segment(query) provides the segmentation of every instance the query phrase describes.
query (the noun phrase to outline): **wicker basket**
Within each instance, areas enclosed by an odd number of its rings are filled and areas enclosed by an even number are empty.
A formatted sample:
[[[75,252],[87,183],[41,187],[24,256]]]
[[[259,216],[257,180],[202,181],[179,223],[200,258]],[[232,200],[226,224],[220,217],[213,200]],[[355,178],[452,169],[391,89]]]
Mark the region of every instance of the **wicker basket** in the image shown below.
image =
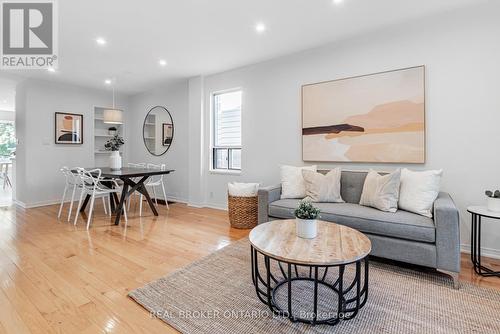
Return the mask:
[[[256,226],[258,221],[258,196],[248,197],[240,197],[228,195],[228,203],[229,217],[230,223],[233,228],[244,229],[250,229]]]

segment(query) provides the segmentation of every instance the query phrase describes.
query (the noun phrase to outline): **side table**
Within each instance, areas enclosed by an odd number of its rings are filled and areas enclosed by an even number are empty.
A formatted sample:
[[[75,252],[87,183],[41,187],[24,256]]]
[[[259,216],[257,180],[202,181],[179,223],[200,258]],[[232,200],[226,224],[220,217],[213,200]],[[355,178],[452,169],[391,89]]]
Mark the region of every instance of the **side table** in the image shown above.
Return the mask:
[[[500,277],[500,271],[494,271],[491,269],[486,267],[481,264],[481,222],[483,217],[494,219],[500,219],[500,212],[496,212],[488,210],[486,206],[471,206],[466,209],[472,215],[471,232],[471,260],[473,264],[475,272],[479,275],[486,277],[495,276]]]

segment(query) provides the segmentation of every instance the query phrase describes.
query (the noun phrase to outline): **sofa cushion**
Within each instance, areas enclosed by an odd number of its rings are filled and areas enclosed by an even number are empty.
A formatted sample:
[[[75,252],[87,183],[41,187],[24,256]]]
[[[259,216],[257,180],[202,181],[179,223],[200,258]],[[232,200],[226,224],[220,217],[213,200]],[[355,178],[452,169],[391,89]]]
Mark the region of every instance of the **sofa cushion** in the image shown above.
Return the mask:
[[[341,177],[341,194],[342,198],[345,202],[350,203],[359,204],[367,172],[355,171],[347,171],[343,170]]]
[[[378,174],[376,171],[372,170],[367,174],[359,204],[365,206],[372,207],[382,211],[395,213],[398,209],[398,204],[401,170],[399,169],[389,174],[383,175]]]
[[[298,167],[282,165],[281,168],[281,182],[282,186],[281,199],[303,199],[306,195],[306,184],[302,175],[302,170],[310,170],[316,172],[317,170],[317,165]]]
[[[334,222],[351,227],[365,233],[373,234],[417,241],[435,243],[435,226],[432,219],[412,213],[400,210],[395,213],[385,212],[371,208],[349,203],[314,203],[321,211],[320,215],[322,220]],[[269,216],[277,218],[289,219],[294,217],[293,211],[297,207],[299,200],[291,199],[285,199],[271,203],[269,207]]]
[[[320,173],[308,170],[302,170],[302,175],[306,185],[306,200],[313,202],[344,203],[344,202],[340,195],[341,183],[341,168],[338,167],[325,174]]]
[[[432,206],[439,194],[440,182],[443,170],[414,171],[404,168],[401,173],[401,189],[399,201],[399,206],[404,210],[432,218]]]

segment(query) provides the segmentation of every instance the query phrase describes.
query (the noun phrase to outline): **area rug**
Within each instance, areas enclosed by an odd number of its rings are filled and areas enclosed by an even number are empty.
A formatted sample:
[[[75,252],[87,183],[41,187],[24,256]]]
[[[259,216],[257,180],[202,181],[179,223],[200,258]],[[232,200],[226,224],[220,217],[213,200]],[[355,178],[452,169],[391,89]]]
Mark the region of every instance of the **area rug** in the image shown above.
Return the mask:
[[[286,318],[274,317],[267,307],[257,299],[251,276],[249,239],[244,239],[228,246],[170,275],[148,284],[131,292],[129,296],[149,311],[152,317],[158,317],[181,332],[189,334],[216,333],[403,333],[500,333],[500,292],[483,288],[467,283],[462,282],[460,290],[454,290],[448,277],[433,273],[425,273],[373,261],[370,264],[368,301],[355,319],[340,322],[337,326],[319,325],[313,326],[292,322]],[[320,300],[322,304],[328,301]]]

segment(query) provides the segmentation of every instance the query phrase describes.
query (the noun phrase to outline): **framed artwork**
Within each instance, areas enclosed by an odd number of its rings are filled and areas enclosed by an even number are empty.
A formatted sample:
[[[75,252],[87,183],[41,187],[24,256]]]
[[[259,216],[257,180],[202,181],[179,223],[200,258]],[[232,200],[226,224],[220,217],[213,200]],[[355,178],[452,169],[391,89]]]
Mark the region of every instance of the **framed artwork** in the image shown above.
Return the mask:
[[[413,163],[425,163],[425,66],[409,68],[307,85],[302,86],[302,145],[304,161],[327,162]]]
[[[163,123],[162,126],[162,145],[165,146],[170,146],[172,142],[173,134],[173,124],[169,123]]]
[[[79,114],[55,112],[55,144],[83,144],[83,115]]]

